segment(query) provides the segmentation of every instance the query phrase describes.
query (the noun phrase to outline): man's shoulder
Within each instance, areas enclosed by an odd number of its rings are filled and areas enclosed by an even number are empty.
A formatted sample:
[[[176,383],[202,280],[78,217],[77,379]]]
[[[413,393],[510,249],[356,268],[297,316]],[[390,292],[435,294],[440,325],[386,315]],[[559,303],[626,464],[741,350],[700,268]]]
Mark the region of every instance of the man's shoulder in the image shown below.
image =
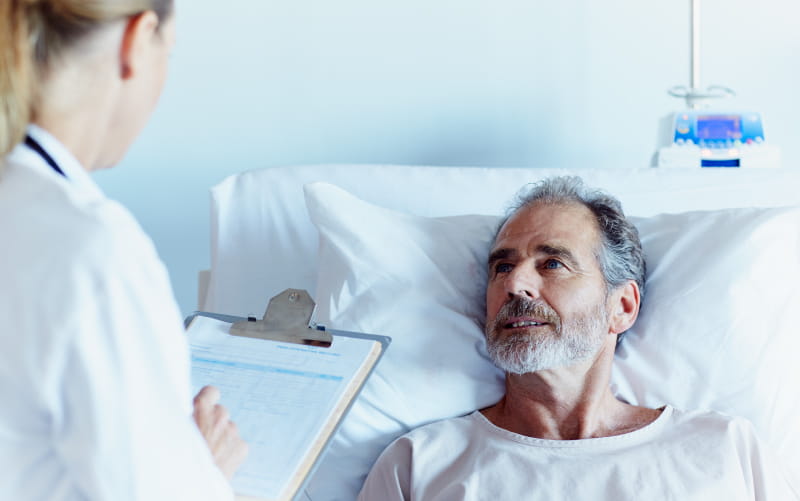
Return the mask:
[[[461,434],[470,433],[470,430],[475,427],[476,415],[481,411],[475,411],[465,415],[448,418],[426,424],[414,429],[402,436],[397,440],[404,440],[410,443],[428,443],[431,441],[443,436],[451,436],[455,434]]]
[[[673,409],[667,424],[664,428],[661,438],[666,442],[679,443],[684,443],[688,441],[695,441],[706,444],[710,447],[721,447],[725,444],[734,449],[739,449],[746,444],[755,445],[761,442],[753,424],[746,418],[709,410],[687,410]]]
[[[735,416],[712,410],[702,410],[698,409],[690,410],[686,410],[674,408],[670,417],[670,421],[673,428],[694,428],[710,432],[718,431],[725,432],[733,430],[751,432],[753,427],[749,420],[740,416]]]

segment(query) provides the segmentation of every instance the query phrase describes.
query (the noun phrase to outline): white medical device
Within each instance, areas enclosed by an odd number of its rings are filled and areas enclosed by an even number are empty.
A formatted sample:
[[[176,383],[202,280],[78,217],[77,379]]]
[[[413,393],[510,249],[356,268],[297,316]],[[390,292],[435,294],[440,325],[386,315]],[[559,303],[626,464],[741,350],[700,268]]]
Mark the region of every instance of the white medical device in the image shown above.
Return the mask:
[[[756,112],[734,112],[703,109],[696,109],[675,113],[672,119],[672,125],[666,132],[666,137],[662,137],[662,146],[658,152],[657,167],[678,168],[717,167],[741,167],[745,168],[780,167],[780,152],[778,148],[766,143],[763,122],[760,114]]]
[[[700,84],[700,0],[691,0],[691,30],[690,34],[691,52],[690,86],[675,86],[668,91],[670,95],[685,99],[687,110],[676,113],[662,122],[662,128],[656,166],[661,167],[695,168],[700,167],[780,167],[780,149],[765,142],[763,120],[758,112],[740,112],[711,110],[708,105],[715,99],[732,97],[736,93],[728,87],[716,85],[703,89]]]

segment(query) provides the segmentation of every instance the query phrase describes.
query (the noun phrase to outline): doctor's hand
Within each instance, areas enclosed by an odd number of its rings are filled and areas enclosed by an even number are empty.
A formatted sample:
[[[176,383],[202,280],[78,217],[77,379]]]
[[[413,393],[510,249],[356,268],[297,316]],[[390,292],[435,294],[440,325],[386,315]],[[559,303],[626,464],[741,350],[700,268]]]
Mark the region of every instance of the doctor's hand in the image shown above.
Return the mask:
[[[219,390],[212,386],[204,386],[194,398],[194,406],[193,417],[213,456],[216,464],[229,480],[242,463],[247,455],[248,451],[248,446],[241,438],[235,425],[230,419],[228,410],[218,403],[220,396]]]

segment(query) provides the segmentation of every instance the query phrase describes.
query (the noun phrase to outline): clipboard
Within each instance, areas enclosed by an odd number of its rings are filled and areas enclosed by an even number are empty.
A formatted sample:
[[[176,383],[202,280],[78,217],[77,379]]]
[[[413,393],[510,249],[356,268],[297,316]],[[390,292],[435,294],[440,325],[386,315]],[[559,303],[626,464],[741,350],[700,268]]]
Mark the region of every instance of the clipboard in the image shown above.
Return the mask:
[[[391,341],[390,337],[327,329],[313,322],[314,303],[306,291],[289,289],[271,299],[263,320],[197,311],[185,320],[192,356],[192,382],[195,392],[208,383],[218,387],[222,393],[221,403],[230,411],[242,437],[249,445],[249,456],[231,481],[238,501],[289,501],[298,499],[320,462],[332,438]]]

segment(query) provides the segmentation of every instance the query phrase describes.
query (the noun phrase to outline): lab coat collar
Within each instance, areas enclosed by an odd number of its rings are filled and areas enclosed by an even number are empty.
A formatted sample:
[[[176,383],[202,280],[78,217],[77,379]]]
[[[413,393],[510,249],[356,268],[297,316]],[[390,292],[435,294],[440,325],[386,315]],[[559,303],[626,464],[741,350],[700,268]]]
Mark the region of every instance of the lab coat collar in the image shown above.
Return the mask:
[[[43,158],[23,145],[27,153],[37,157],[34,164],[49,171],[53,176],[57,176],[79,191],[87,195],[95,197],[104,197],[102,192],[89,173],[63,144],[51,134],[39,126],[32,124],[28,126],[27,133],[49,154],[64,173],[66,180],[50,167]]]

